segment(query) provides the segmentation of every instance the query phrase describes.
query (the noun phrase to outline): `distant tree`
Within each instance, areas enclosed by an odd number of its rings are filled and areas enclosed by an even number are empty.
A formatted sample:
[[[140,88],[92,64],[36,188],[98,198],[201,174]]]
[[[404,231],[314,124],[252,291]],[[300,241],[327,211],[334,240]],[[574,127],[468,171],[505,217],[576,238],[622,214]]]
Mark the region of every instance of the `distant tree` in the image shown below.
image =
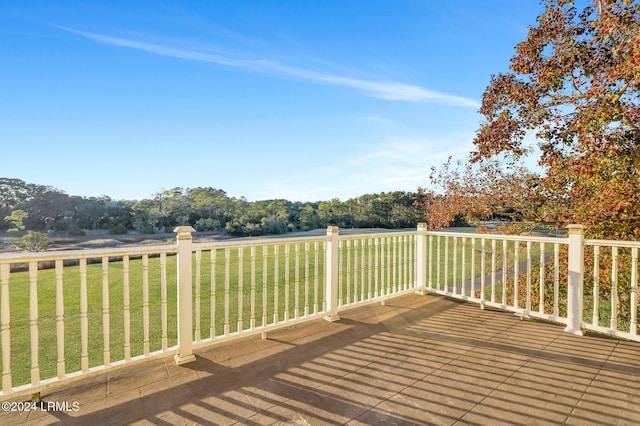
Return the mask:
[[[302,229],[315,229],[323,226],[321,219],[319,216],[318,211],[317,205],[307,203],[302,208],[299,214],[299,219]]]
[[[228,235],[236,237],[241,237],[246,235],[246,229],[237,221],[230,221],[226,223],[225,227],[225,231],[226,231]]]
[[[197,220],[194,226],[196,230],[200,232],[221,230],[223,227],[221,222],[217,219],[206,218],[202,218]]]
[[[180,187],[174,187],[174,188],[162,191],[156,194],[154,198],[158,205],[158,209],[162,216],[161,225],[165,230],[169,230],[178,225],[183,225],[191,222],[195,222],[196,218],[191,216],[194,214],[193,201],[189,195],[188,190]]]
[[[162,216],[158,208],[158,204],[154,200],[146,199],[135,203],[132,208],[132,225],[135,230],[142,233],[146,233],[150,234],[158,232]]]
[[[35,252],[44,251],[51,245],[51,241],[46,234],[40,232],[34,231],[28,231],[26,235],[25,235],[13,244],[17,247],[30,252]]]
[[[629,0],[597,0],[580,10],[571,0],[547,0],[535,26],[530,28],[526,40],[516,46],[516,55],[511,59],[510,72],[493,76],[484,95],[480,111],[486,118],[476,137],[473,158],[476,162],[500,156],[523,157],[529,150],[524,138],[531,132],[535,132],[542,153],[539,162],[544,169],[538,192],[555,202],[559,223],[577,222],[587,225],[588,234],[595,237],[622,238],[640,238],[640,73],[640,3]]]
[[[78,198],[73,198],[63,192],[52,187],[42,186],[38,186],[32,193],[29,199],[21,204],[20,208],[27,212],[29,216],[25,221],[27,229],[38,230],[36,229],[57,230],[64,230],[69,220],[75,216]]]
[[[520,164],[512,162],[503,162],[497,159],[486,160],[476,164],[454,162],[450,158],[439,167],[432,167],[429,187],[418,189],[424,198],[421,202],[427,211],[427,222],[432,229],[439,229],[461,221],[473,223],[482,219],[499,218],[521,223],[521,230],[532,229],[538,224],[553,225],[557,223],[558,216],[556,204],[552,198],[541,192],[541,177]]]
[[[200,219],[216,219],[222,222],[229,216],[230,204],[230,200],[225,191],[209,187],[205,188],[199,187],[187,191],[189,199],[191,200],[191,205]]]
[[[19,179],[0,177],[0,205],[2,216],[9,215],[13,209],[30,197],[30,185]]]
[[[75,215],[75,226],[82,229],[98,229],[108,224],[108,220],[107,205],[113,201],[108,197],[91,197],[89,198],[81,198],[77,203]]]
[[[25,229],[25,225],[23,223],[24,219],[28,217],[28,213],[21,209],[17,209],[12,211],[11,215],[4,217],[4,220],[11,223],[14,227],[8,229],[7,232],[17,232]]]

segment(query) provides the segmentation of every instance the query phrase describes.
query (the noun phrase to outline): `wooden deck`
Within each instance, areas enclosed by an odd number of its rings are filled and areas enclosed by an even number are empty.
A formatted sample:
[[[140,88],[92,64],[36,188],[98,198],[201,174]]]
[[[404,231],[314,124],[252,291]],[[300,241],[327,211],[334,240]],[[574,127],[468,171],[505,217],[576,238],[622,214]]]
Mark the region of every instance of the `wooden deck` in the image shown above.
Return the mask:
[[[334,323],[316,320],[270,333],[266,341],[257,336],[219,344],[197,351],[197,362],[177,367],[171,358],[155,359],[137,367],[111,372],[62,387],[43,397],[45,408],[27,412],[0,412],[0,424],[122,424],[155,425],[235,424],[358,425],[448,424],[495,425],[571,424],[584,425],[640,424],[640,344],[591,334],[581,337],[564,333],[561,325],[523,319],[509,313],[481,309],[476,305],[436,297],[411,295],[388,300],[386,305],[373,304],[341,312],[341,320]],[[46,407],[67,402],[71,411],[58,411]]]

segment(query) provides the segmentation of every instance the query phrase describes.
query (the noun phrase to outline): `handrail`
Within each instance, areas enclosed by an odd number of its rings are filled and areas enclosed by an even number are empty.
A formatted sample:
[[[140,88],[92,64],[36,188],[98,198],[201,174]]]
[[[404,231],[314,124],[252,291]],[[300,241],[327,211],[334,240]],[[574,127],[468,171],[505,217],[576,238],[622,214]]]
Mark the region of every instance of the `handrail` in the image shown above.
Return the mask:
[[[42,262],[43,261],[68,260],[88,259],[106,257],[119,257],[125,255],[159,254],[164,253],[168,254],[176,252],[176,245],[151,245],[111,248],[101,248],[36,252],[34,253],[26,252],[16,252],[0,254],[0,263],[24,263],[34,261]]]

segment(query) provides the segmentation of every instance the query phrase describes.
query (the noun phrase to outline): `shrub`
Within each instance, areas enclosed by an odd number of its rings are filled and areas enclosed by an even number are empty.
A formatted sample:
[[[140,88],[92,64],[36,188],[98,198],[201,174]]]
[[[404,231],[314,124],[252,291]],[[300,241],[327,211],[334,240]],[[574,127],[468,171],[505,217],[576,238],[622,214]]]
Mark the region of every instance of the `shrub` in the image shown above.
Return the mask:
[[[194,226],[195,229],[200,232],[207,231],[211,231],[218,230],[222,228],[222,224],[218,219],[206,218],[202,218],[197,220]]]
[[[67,234],[71,236],[84,236],[86,235],[86,231],[83,229],[77,226],[70,226],[67,230]]]
[[[17,247],[30,252],[37,252],[46,250],[50,245],[51,241],[46,234],[40,232],[34,231],[28,231],[26,235],[25,235],[13,244]]]
[[[108,230],[109,234],[118,235],[126,234],[128,233],[128,229],[123,225],[119,224],[110,224],[108,228]]]

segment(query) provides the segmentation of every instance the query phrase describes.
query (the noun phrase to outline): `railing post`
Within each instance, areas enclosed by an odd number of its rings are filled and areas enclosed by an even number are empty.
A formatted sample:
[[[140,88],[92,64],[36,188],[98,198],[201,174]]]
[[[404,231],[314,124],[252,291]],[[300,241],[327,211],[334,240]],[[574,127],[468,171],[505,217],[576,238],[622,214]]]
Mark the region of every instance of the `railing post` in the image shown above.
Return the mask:
[[[427,224],[422,222],[417,224],[416,245],[415,255],[416,257],[415,261],[416,267],[416,293],[420,295],[426,295],[427,267],[427,261],[426,257],[427,243]]]
[[[337,321],[341,318],[338,315],[338,292],[339,270],[339,227],[335,226],[327,226],[327,235],[329,238],[325,255],[325,275],[326,279],[325,292],[325,297],[327,304],[328,315],[323,318],[328,321]]]
[[[193,334],[192,323],[192,312],[193,308],[192,293],[192,234],[196,230],[190,226],[179,226],[174,229],[177,235],[177,298],[178,340],[178,349],[174,358],[177,365],[184,364],[195,360],[195,356],[192,349]]]
[[[583,293],[584,271],[584,227],[581,225],[568,225],[568,270],[567,311],[567,326],[564,331],[572,334],[581,335],[585,334],[582,328],[583,317]]]

